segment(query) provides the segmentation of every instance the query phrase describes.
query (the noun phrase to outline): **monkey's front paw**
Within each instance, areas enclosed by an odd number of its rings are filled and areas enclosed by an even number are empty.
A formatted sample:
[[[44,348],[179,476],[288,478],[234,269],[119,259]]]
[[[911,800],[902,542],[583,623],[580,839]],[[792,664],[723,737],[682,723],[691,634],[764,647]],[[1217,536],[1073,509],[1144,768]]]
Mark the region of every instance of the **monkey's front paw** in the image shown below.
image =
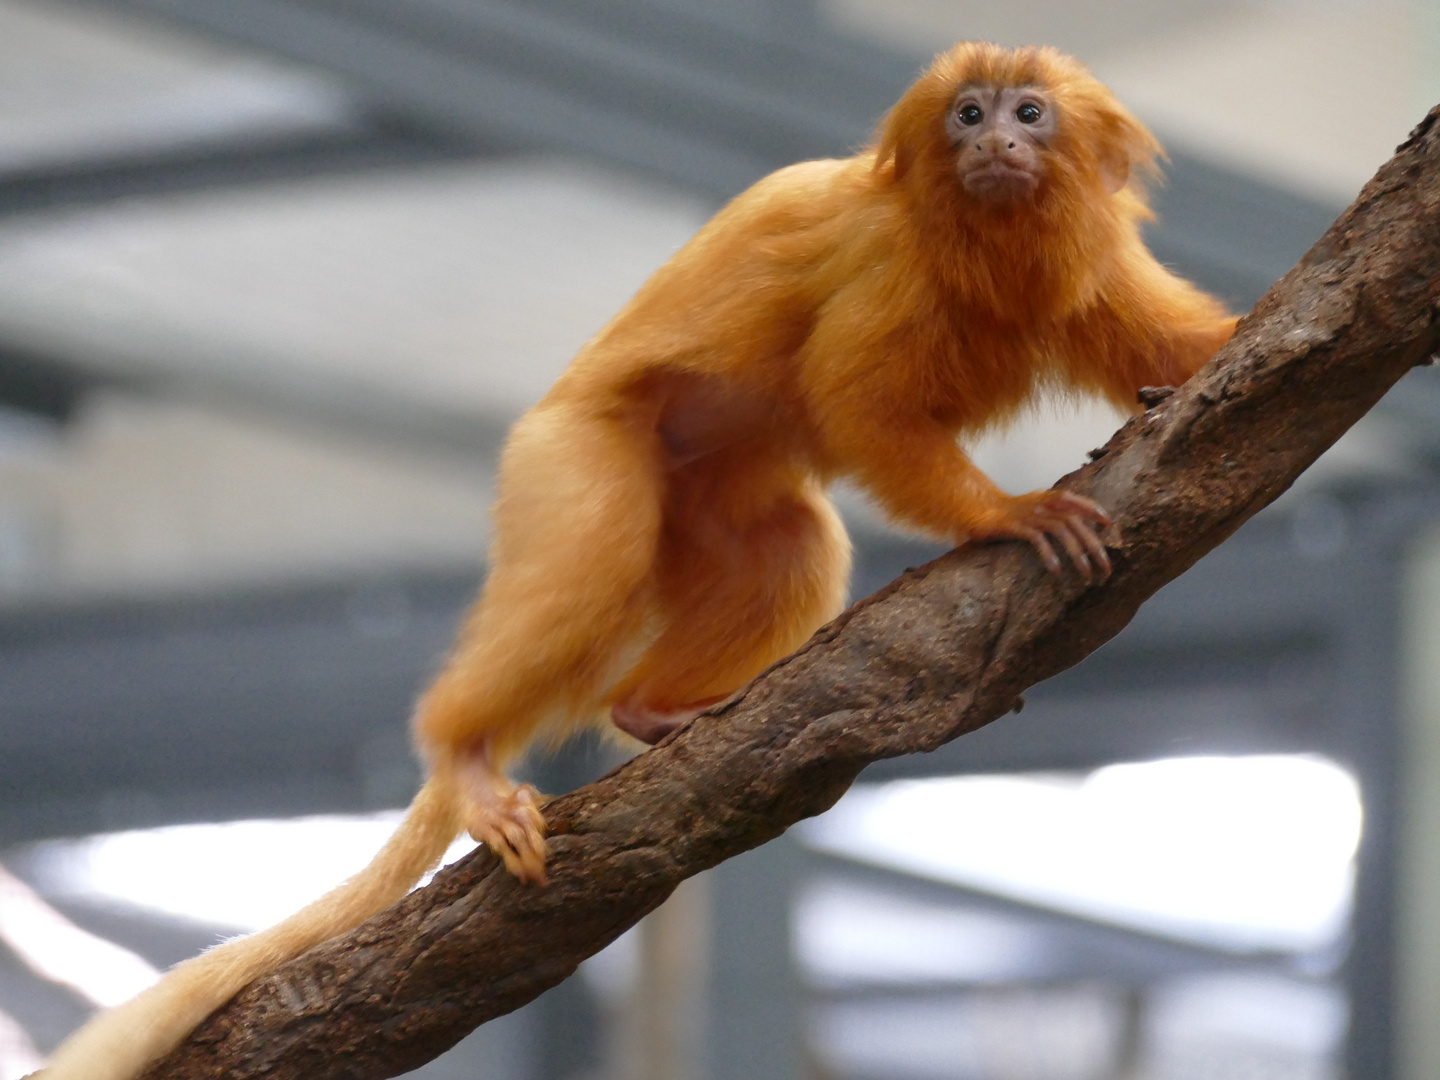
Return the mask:
[[[471,806],[466,825],[472,837],[492,850],[502,859],[507,870],[520,881],[542,885],[546,883],[545,865],[548,849],[545,839],[545,822],[539,807],[540,797],[535,787],[523,783],[507,795],[497,794]]]
[[[1105,580],[1111,572],[1111,561],[1098,533],[1112,523],[1105,510],[1092,500],[1072,493],[1052,490],[1021,497],[1019,511],[1008,525],[996,530],[995,535],[1006,535],[1027,541],[1034,547],[1042,562],[1051,573],[1063,573],[1063,565],[1051,540],[1059,542],[1080,574],[1087,580]]]

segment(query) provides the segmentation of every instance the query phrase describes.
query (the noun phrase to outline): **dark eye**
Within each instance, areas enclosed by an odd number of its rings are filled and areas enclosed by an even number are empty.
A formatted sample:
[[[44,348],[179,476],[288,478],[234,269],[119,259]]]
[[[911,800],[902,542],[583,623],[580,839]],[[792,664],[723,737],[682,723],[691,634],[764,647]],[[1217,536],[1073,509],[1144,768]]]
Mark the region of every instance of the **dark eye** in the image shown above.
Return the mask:
[[[983,119],[984,115],[980,107],[974,104],[966,104],[957,111],[957,116],[961,123],[967,126],[973,126],[980,123]]]
[[[1020,123],[1028,125],[1036,123],[1042,118],[1042,110],[1037,104],[1028,102],[1018,107],[1015,114]]]

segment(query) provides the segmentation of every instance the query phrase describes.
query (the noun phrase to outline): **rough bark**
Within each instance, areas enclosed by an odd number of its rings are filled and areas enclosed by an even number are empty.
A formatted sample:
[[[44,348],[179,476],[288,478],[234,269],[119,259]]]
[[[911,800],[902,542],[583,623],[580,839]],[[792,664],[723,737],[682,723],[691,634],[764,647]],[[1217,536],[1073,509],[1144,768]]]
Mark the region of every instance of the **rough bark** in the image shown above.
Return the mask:
[[[1111,509],[1114,574],[1099,587],[1045,574],[1023,544],[974,545],[943,557],[857,604],[795,654],[660,746],[548,807],[553,850],[548,888],[521,887],[481,850],[353,933],[326,943],[247,988],[145,1076],[148,1080],[382,1078],[412,1069],[446,1049],[480,1023],[514,1009],[555,984],[665,899],[681,880],[772,838],[797,821],[829,808],[870,761],[933,749],[1011,711],[1027,687],[1077,662],[1126,625],[1140,604],[1269,503],[1412,367],[1440,350],[1440,112],[1437,107],[1302,262],[1264,297],[1217,359],[1176,393],[1149,395],[1150,409],[1127,423],[1091,463],[1061,482]]]

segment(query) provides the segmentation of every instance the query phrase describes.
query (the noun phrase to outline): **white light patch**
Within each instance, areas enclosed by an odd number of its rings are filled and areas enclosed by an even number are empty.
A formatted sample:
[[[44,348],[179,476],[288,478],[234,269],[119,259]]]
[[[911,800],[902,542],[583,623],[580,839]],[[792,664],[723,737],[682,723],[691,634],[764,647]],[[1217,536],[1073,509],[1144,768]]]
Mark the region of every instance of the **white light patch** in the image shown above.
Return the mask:
[[[0,1012],[0,1080],[20,1080],[45,1065],[44,1059],[23,1027],[7,1013]]]
[[[803,971],[821,986],[884,983],[907,984],[930,982],[1014,982],[1045,972],[1047,940],[1016,919],[985,912],[931,904],[833,878],[823,878],[804,887],[797,900],[794,925],[795,947]]]
[[[981,776],[898,782],[854,788],[828,813],[803,826],[807,843],[840,855],[1097,919],[1234,950],[1280,949],[1301,952],[1330,946],[1342,932],[1348,915],[1361,816],[1358,787],[1348,772],[1315,756],[1265,756],[1185,758],[1105,767],[1079,779],[1038,776]]]
[[[250,820],[227,823],[184,825],[100,835],[77,840],[44,842],[30,849],[34,877],[45,893],[122,904],[227,930],[249,932],[274,924],[364,868],[394,830],[403,814],[397,810],[365,815],[328,815],[285,820]],[[454,843],[444,859],[451,862],[476,846],[467,838]]]
[[[1175,1056],[1215,1062],[1225,1047],[1269,1046],[1300,1060],[1323,1062],[1341,1053],[1350,1015],[1345,993],[1341,986],[1289,978],[1268,972],[1227,971],[1205,973],[1178,978],[1156,988],[1148,1004],[1148,1022],[1157,1044]],[[1228,1075],[1242,1075],[1244,1070],[1236,1069]],[[1311,1075],[1335,1075],[1328,1071]]]
[[[97,1006],[106,1007],[118,1004],[154,983],[160,975],[156,968],[135,953],[78,927],[46,903],[30,887],[0,867],[0,937],[33,973],[51,982],[67,986]],[[0,1024],[0,1044],[8,1038]]]

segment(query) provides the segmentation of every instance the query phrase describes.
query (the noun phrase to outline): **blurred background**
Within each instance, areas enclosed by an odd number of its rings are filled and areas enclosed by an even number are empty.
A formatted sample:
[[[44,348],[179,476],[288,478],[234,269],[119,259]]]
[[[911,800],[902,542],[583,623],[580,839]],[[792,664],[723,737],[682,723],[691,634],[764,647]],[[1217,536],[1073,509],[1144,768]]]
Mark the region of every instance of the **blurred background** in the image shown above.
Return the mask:
[[[931,54],[961,37],[1056,45],[1078,54],[1161,136],[1172,156],[1149,241],[1162,259],[1244,310],[1301,255],[1440,96],[1440,9],[1430,0],[350,0],[0,0],[0,865],[0,1080],[21,1076],[94,1008],[121,999],[200,946],[278,918],[366,861],[418,783],[404,727],[411,698],[433,669],[481,575],[494,455],[506,428],[640,283],[729,196],[782,163],[854,150]],[[1417,370],[1280,501],[1158,598],[1110,646],[1029,695],[1026,710],[928,756],[876,766],[832,812],[694,882],[570,981],[413,1074],[429,1080],[941,1080],[1435,1080],[1440,1067],[1440,377]],[[1117,426],[1108,411],[1051,402],[975,456],[1014,491],[1050,484]],[[840,493],[858,546],[857,597],[939,550],[888,532],[857,494]],[[584,742],[529,767],[545,790],[569,790],[615,763],[614,750]]]

